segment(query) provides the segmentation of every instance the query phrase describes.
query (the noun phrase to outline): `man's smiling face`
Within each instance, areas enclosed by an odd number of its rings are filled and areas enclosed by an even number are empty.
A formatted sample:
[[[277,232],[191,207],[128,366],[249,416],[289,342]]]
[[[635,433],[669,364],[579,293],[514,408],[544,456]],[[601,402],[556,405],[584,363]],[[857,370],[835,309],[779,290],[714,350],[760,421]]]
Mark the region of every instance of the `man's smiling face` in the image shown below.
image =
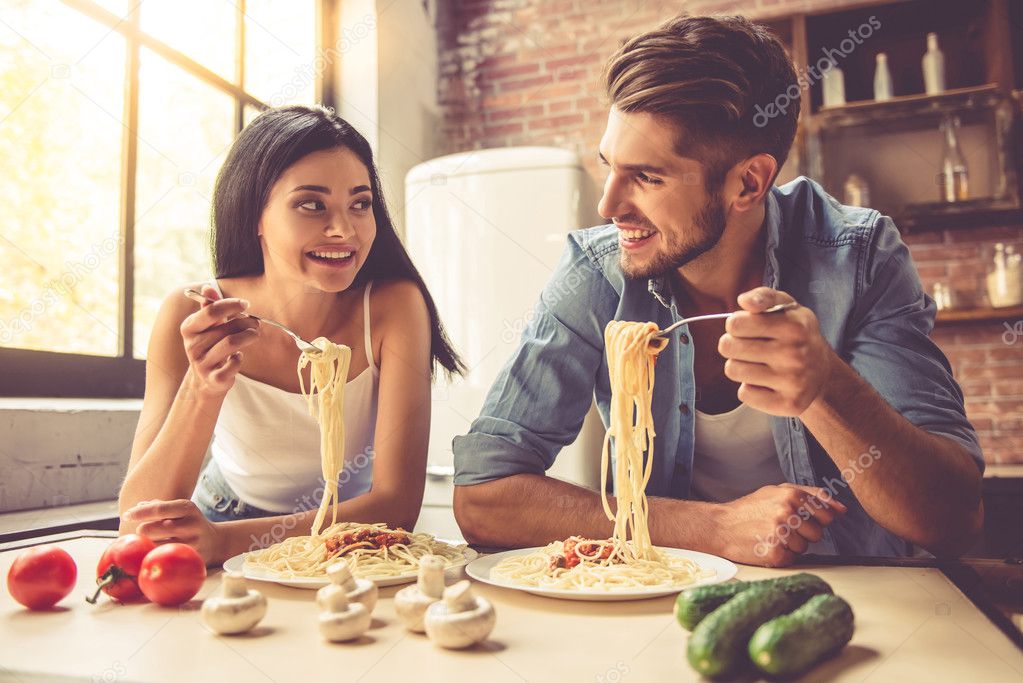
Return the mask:
[[[642,112],[625,113],[611,107],[607,125],[599,147],[600,161],[609,170],[598,209],[602,217],[613,221],[619,229],[622,269],[628,277],[640,279],[658,276],[680,267],[716,245],[725,228],[726,216],[720,191],[708,195],[706,188],[706,167],[696,160],[679,156],[674,150],[679,131],[661,118]]]

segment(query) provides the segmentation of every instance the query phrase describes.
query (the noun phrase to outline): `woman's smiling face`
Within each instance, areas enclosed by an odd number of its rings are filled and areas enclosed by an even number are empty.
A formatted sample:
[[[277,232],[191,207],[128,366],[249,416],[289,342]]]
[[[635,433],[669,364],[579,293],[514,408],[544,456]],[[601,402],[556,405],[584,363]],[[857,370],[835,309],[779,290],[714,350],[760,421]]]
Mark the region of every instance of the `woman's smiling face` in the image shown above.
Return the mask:
[[[326,292],[339,292],[349,288],[365,261],[376,235],[376,226],[369,172],[357,155],[347,148],[335,148],[310,153],[285,170],[272,188],[260,221],[259,234],[265,271]]]

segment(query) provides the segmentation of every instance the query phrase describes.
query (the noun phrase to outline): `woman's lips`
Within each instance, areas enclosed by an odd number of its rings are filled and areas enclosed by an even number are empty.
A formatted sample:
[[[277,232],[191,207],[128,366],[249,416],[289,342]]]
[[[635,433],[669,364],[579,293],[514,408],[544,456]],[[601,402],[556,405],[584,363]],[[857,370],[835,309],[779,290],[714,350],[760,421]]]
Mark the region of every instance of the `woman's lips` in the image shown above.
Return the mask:
[[[323,267],[334,269],[343,269],[349,266],[355,262],[355,251],[347,249],[343,250],[335,250],[316,250],[312,252],[306,252],[305,257],[314,263]]]

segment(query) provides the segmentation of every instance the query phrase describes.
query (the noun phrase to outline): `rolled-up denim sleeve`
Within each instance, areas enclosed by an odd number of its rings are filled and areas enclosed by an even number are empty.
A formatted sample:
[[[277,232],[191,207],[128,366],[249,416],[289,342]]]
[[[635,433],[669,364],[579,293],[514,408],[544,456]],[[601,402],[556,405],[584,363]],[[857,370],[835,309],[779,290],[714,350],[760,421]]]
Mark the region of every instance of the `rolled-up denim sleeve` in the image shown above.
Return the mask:
[[[896,410],[916,426],[928,432],[949,438],[965,447],[983,473],[984,459],[975,430],[966,417],[962,390],[954,378],[947,358],[930,338],[936,314],[936,304],[923,290],[909,251],[890,218],[881,216],[877,226],[873,257],[865,259],[862,267],[863,289],[846,335],[846,344],[842,350],[846,361]]]
[[[487,396],[480,415],[472,424],[468,434],[453,438],[455,485],[473,485],[521,473],[542,474],[552,465],[560,449],[575,439],[591,404],[597,372],[603,358],[603,327],[601,313],[615,297],[613,288],[575,239],[570,236],[568,247],[550,280],[543,289],[532,319],[522,334],[518,347],[497,377]]]

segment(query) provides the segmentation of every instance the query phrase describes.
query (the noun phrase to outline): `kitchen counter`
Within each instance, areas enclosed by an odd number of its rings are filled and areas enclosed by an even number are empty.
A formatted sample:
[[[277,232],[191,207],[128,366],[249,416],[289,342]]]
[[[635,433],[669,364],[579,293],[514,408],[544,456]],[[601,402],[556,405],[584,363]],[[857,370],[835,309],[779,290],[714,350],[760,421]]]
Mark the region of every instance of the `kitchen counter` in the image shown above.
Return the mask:
[[[219,637],[206,630],[198,616],[199,601],[217,591],[223,573],[212,570],[197,598],[181,608],[161,608],[151,604],[120,606],[103,597],[97,606],[87,605],[83,597],[94,584],[94,567],[113,532],[74,532],[0,547],[0,569],[4,576],[20,549],[43,541],[56,543],[73,555],[80,568],[77,589],[50,612],[33,613],[19,607],[4,590],[0,599],[0,680],[56,680],[145,681],[402,681],[559,681],[700,681],[685,659],[686,634],[672,617],[673,597],[630,602],[594,603],[554,600],[476,583],[475,590],[495,603],[498,619],[491,639],[473,650],[457,652],[436,649],[424,636],[405,632],[396,619],[392,598],[400,587],[383,588],[370,632],[352,644],[328,644],[318,635],[313,591],[253,582],[269,599],[268,615],[254,632],[243,636]],[[829,562],[779,570],[740,566],[739,579],[751,580],[808,570],[820,576],[854,607],[856,634],[840,655],[809,672],[806,681],[981,681],[991,683],[1023,680],[1023,652],[940,568],[919,563],[909,566],[869,566],[833,564]]]

